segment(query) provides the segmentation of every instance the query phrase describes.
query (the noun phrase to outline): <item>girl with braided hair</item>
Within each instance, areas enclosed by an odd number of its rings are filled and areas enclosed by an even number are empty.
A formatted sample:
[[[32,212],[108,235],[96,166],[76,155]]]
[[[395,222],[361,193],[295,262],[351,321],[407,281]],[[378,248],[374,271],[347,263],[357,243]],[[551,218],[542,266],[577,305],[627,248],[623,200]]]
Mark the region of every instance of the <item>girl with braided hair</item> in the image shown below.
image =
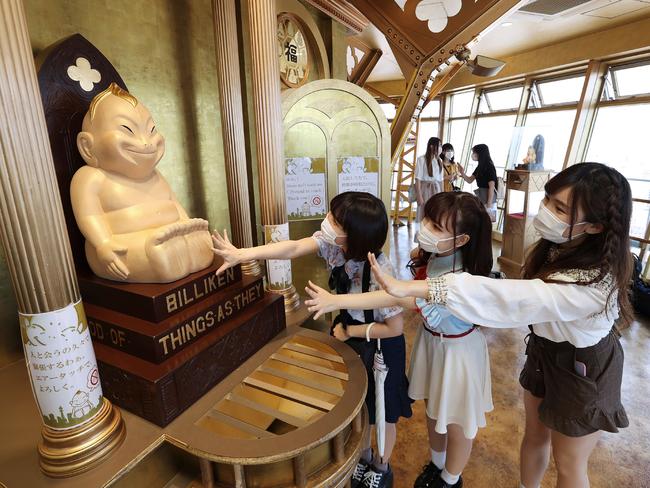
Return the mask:
[[[546,196],[533,223],[542,237],[529,252],[523,271],[523,280],[496,280],[464,273],[447,275],[422,281],[399,281],[373,267],[373,273],[386,292],[397,297],[407,296],[425,298],[429,303],[442,304],[458,318],[484,326],[501,328],[528,325],[532,331],[527,338],[527,359],[520,376],[526,414],[526,428],[521,447],[521,487],[538,488],[548,464],[551,446],[558,474],[557,486],[561,488],[588,488],[588,460],[602,431],[615,432],[629,424],[621,399],[623,352],[615,325],[616,320],[628,322],[631,318],[628,288],[632,270],[632,262],[629,247],[629,229],[632,206],[630,185],[617,170],[598,163],[580,163],[566,169],[546,183]]]

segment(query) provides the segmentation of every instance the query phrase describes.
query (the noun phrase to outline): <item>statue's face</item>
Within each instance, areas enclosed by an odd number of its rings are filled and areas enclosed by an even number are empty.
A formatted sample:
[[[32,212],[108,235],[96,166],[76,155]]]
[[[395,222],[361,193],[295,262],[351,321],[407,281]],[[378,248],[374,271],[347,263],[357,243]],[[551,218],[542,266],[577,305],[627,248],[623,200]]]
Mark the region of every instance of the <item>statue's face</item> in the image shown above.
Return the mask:
[[[135,179],[142,179],[151,175],[164,153],[164,139],[157,129],[149,111],[140,102],[134,107],[126,101],[116,96],[112,95],[107,97],[98,104],[93,120],[84,119],[83,131],[80,135],[80,152],[88,164]],[[82,145],[86,145],[86,151],[82,150]]]
[[[535,161],[536,159],[536,153],[535,149],[531,146],[529,146],[527,153],[527,158],[532,161]]]

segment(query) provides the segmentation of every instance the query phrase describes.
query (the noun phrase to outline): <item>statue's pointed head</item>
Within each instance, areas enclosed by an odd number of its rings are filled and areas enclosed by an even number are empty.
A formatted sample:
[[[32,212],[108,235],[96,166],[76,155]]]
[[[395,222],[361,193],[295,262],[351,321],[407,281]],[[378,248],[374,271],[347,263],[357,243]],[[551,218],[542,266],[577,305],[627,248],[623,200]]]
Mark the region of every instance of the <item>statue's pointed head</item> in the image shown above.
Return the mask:
[[[157,129],[149,111],[137,99],[113,82],[109,87],[94,97],[84,118],[81,132],[77,135],[77,147],[82,157],[88,165],[124,175],[130,178],[142,179],[151,175],[164,153],[165,146],[164,139]]]

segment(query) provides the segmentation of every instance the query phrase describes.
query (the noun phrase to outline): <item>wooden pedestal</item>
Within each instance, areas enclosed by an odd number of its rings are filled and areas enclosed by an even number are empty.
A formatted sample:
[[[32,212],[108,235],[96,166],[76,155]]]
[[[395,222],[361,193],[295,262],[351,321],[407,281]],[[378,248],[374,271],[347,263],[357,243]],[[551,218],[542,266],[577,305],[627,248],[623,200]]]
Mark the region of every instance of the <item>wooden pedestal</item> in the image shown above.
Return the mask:
[[[81,292],[85,304],[92,304],[116,311],[151,322],[160,322],[190,307],[233,284],[238,283],[243,277],[239,266],[230,269],[219,276],[214,275],[223,261],[217,257],[214,263],[209,267],[172,283],[121,283],[100,278],[89,272],[82,272],[78,274],[78,278]]]
[[[226,322],[174,356],[158,364],[153,363],[99,343],[95,343],[95,351],[105,396],[117,405],[161,426],[165,426],[222,379],[236,368],[285,328],[283,297],[275,295],[267,295],[258,302],[248,307],[237,317]]]

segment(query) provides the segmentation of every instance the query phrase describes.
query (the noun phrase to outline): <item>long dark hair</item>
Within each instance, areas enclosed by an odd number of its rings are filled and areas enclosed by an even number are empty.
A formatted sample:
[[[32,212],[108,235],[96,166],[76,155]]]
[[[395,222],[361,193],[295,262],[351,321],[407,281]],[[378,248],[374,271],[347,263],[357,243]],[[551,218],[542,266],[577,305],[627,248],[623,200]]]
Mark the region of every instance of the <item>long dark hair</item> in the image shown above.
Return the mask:
[[[472,152],[476,153],[478,157],[478,167],[480,171],[484,171],[489,165],[494,166],[490,153],[488,146],[485,144],[478,144],[472,147]]]
[[[441,142],[439,138],[435,137],[430,137],[427,143],[427,148],[425,154],[425,160],[426,160],[428,176],[433,176],[433,171],[432,164],[433,158],[438,156],[438,150],[440,146]],[[438,164],[441,171],[442,169],[442,165],[439,159]]]
[[[443,192],[434,195],[426,203],[424,209],[425,218],[431,222],[443,228],[453,231],[454,243],[457,236],[465,234],[469,236],[469,241],[460,248],[462,259],[462,270],[475,275],[489,276],[493,262],[491,241],[492,235],[492,223],[483,203],[476,196],[462,192]],[[421,249],[419,253],[408,265],[414,275],[417,269],[422,266],[426,266],[432,254]]]
[[[546,195],[553,195],[566,188],[572,188],[568,204],[571,210],[569,236],[573,235],[573,227],[576,223],[578,208],[584,211],[584,222],[603,225],[603,231],[596,234],[587,234],[578,246],[561,248],[555,259],[549,260],[549,252],[558,246],[547,240],[541,238],[529,251],[522,273],[524,278],[539,278],[548,282],[554,282],[548,277],[554,273],[571,269],[598,270],[599,272],[591,281],[577,283],[583,285],[599,282],[610,272],[616,284],[607,299],[607,310],[615,289],[618,289],[618,301],[623,319],[629,322],[632,317],[628,293],[628,288],[633,265],[630,253],[629,231],[632,208],[631,190],[628,181],[616,170],[599,163],[580,163],[569,167],[556,175],[545,186]]]
[[[453,145],[450,143],[447,143],[443,144],[441,149],[442,151],[441,155],[441,159],[446,162],[453,163],[455,162],[455,153],[452,157],[452,158],[448,160],[445,155],[444,155],[446,151],[450,151],[448,150],[454,151]]]
[[[344,192],[334,197],[330,203],[330,211],[335,220],[343,229],[347,237],[344,258],[359,261],[365,261],[369,252],[379,254],[387,238],[388,226],[388,220],[384,203],[378,198],[369,193],[363,192]]]

